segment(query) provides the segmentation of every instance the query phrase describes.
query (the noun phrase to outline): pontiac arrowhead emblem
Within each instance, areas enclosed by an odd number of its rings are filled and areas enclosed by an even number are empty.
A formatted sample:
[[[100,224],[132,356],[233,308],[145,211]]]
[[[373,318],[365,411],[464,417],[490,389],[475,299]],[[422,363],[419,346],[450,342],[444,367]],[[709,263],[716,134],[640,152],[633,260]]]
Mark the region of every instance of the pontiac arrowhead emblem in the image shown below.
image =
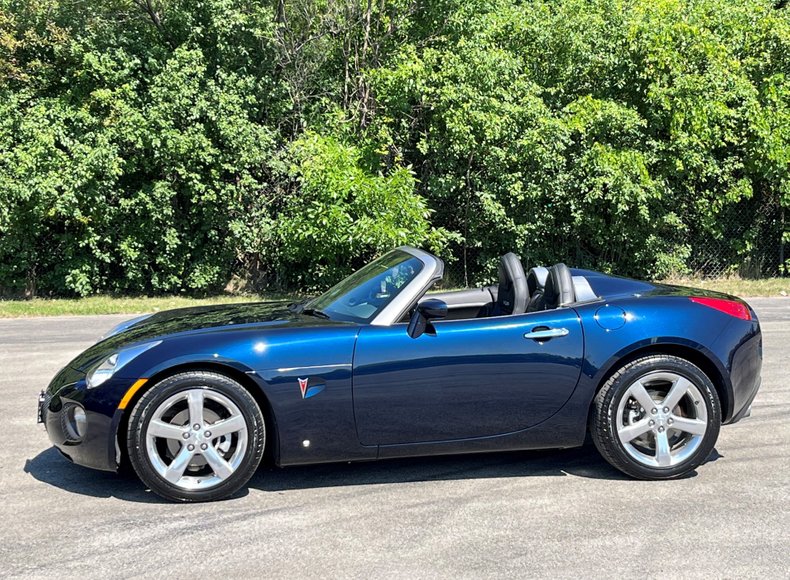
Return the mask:
[[[301,392],[302,397],[304,400],[307,389],[309,377],[307,378],[298,378],[299,385]]]

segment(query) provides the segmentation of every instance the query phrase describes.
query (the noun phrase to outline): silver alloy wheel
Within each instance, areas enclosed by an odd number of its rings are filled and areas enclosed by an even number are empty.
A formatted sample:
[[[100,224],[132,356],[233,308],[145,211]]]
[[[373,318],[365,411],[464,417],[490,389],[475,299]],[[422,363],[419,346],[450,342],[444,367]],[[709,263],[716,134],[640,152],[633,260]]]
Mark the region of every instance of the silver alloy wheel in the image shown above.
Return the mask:
[[[672,467],[689,459],[701,445],[708,427],[708,417],[707,408],[701,390],[692,382],[685,377],[671,371],[656,371],[644,375],[631,384],[620,401],[616,417],[617,434],[626,452],[635,460],[645,466],[663,468]]]
[[[237,405],[226,396],[216,391],[200,388],[194,388],[174,394],[157,407],[147,426],[145,435],[147,456],[156,472],[171,484],[185,490],[203,490],[219,484],[230,477],[238,468],[244,458],[248,442],[247,424]]]

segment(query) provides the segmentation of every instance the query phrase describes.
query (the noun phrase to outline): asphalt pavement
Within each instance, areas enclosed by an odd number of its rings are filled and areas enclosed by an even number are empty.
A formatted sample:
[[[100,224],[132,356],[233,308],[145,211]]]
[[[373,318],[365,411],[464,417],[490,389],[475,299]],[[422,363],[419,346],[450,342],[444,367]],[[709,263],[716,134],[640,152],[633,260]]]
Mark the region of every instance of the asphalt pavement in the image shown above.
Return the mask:
[[[628,479],[606,464],[592,447],[561,451],[521,452],[259,470],[246,491],[227,501],[187,506],[163,502],[133,477],[97,472],[72,465],[50,447],[44,429],[35,422],[36,396],[58,369],[126,316],[67,317],[0,320],[0,577],[95,577],[306,578],[589,577],[628,576],[661,578],[790,577],[790,298],[749,300],[760,316],[764,335],[763,383],[749,419],[723,429],[713,455],[690,478],[665,482],[641,482]]]

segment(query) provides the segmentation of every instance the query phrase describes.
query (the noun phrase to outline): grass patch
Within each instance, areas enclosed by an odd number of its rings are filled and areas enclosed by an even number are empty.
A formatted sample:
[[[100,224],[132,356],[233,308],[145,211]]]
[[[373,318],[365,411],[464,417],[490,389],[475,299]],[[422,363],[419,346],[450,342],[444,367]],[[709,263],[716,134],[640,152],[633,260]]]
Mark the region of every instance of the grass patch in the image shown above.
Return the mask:
[[[684,278],[664,280],[664,283],[693,287],[722,292],[745,298],[752,297],[771,297],[790,296],[790,277],[751,280],[736,278],[712,279],[692,279]]]
[[[0,300],[0,318],[82,315],[121,314],[133,315],[194,306],[250,302],[291,298],[292,296],[281,294],[268,294],[264,295],[219,295],[206,298],[191,298],[178,296],[160,297],[126,297],[96,296],[78,299],[58,299]],[[666,283],[712,290],[743,297],[771,297],[790,296],[790,278],[773,278],[758,280],[747,280],[736,278],[712,279],[675,278],[661,281]]]
[[[18,300],[0,300],[0,318],[50,316],[117,314],[141,314],[179,308],[206,305],[239,303],[288,298],[284,295],[219,295],[207,298],[191,298],[178,296],[162,297],[124,297],[96,296],[77,299],[46,299]]]

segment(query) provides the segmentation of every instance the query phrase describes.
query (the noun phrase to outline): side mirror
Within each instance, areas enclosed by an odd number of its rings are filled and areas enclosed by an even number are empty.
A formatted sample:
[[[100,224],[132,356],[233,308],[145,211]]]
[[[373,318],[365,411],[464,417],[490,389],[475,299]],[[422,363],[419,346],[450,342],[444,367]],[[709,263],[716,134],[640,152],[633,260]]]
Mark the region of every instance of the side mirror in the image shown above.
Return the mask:
[[[408,327],[408,335],[412,338],[417,338],[426,332],[435,333],[433,326],[430,321],[446,318],[448,311],[447,305],[444,301],[437,299],[427,299],[418,303],[412,314]]]

